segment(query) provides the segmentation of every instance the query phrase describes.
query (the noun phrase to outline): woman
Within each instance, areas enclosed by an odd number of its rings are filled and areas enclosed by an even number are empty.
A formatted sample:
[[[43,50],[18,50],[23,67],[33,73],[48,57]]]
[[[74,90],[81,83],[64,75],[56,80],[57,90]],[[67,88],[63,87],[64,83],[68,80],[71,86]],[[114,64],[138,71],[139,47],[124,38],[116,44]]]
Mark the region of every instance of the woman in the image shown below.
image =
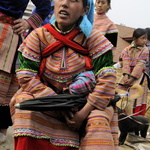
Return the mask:
[[[37,11],[31,16],[26,20],[22,19],[21,19],[24,14],[24,12],[29,2],[29,0],[1,0],[0,3],[0,46],[1,44],[0,53],[0,123],[0,144],[6,141],[6,136],[7,128],[12,125],[12,123],[10,115],[9,104],[10,100],[14,94],[18,89],[18,85],[15,78],[15,64],[17,55],[16,52],[18,46],[21,41],[22,33],[28,29],[32,28],[33,29],[39,26],[43,21],[48,14],[49,14],[50,10],[49,3],[51,2],[48,0],[43,0],[41,3],[41,0],[32,0],[32,1],[37,7]]]
[[[111,149],[109,150],[116,149],[118,142],[117,116],[112,106],[107,107],[110,101],[114,97],[115,91],[116,70],[111,66],[113,65],[112,56],[112,45],[105,37],[94,30],[92,32],[92,26],[93,6],[93,1],[89,0],[55,0],[54,7],[54,15],[52,18],[52,25],[48,24],[31,32],[18,49],[19,50],[20,68],[16,71],[18,80],[20,87],[19,91],[13,97],[10,104],[14,125],[15,150],[31,150],[35,149],[40,150],[56,149],[73,150],[80,148],[81,150],[86,149],[90,149],[92,150],[96,148]],[[96,84],[87,96],[87,102],[83,108],[75,112],[70,112],[66,111],[60,112],[56,111],[40,112],[19,110],[14,108],[14,104],[28,99],[59,94],[64,92],[67,87],[70,91],[70,87],[75,81],[76,77],[84,72],[93,70],[96,78]],[[85,134],[80,137],[78,131],[83,123],[87,121],[85,129]],[[86,84],[83,88],[89,88]]]
[[[97,30],[106,36],[108,39],[114,46],[115,47],[117,46],[117,42],[118,30],[115,24],[110,20],[106,14],[110,8],[111,6],[111,0],[96,0],[95,2],[96,12],[94,16],[94,26],[93,28]]]

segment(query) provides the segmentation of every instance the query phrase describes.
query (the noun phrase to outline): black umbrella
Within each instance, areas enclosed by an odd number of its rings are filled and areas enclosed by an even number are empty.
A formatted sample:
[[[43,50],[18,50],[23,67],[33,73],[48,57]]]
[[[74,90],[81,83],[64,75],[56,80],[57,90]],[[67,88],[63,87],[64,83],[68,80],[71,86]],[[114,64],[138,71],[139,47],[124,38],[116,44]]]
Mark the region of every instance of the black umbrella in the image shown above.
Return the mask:
[[[15,107],[20,109],[23,110],[29,110],[38,111],[42,111],[57,110],[70,109],[75,107],[80,109],[81,108],[85,105],[87,101],[86,99],[86,95],[84,94],[79,94],[75,95],[71,94],[60,94],[58,95],[54,95],[50,96],[42,97],[31,99],[24,101],[21,102],[15,105]]]

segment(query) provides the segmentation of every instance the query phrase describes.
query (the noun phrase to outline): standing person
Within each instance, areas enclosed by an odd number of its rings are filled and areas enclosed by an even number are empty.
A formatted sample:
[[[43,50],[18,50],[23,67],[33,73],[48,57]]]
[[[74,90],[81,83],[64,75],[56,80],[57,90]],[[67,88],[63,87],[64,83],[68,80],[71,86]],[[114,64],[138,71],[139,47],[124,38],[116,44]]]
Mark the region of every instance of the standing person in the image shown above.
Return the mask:
[[[54,0],[50,0],[51,3],[50,4],[51,10],[49,14],[42,23],[41,25],[44,25],[50,22],[50,19],[54,12]],[[32,15],[35,11],[36,13],[36,7],[35,7],[32,12]]]
[[[150,28],[146,28],[147,34],[147,40],[148,38],[146,45],[148,47],[149,51],[149,60],[146,65],[146,70],[149,76],[150,76]]]
[[[5,142],[6,138],[6,136],[7,128],[12,125],[12,123],[10,115],[9,104],[10,100],[14,94],[18,89],[18,85],[15,78],[15,63],[17,55],[16,52],[18,46],[20,41],[21,41],[21,34],[26,30],[30,28],[34,29],[34,28],[38,27],[48,14],[49,14],[50,10],[49,3],[51,2],[48,0],[32,0],[32,1],[37,7],[37,11],[31,16],[26,20],[22,19],[21,19],[23,15],[29,1],[30,0],[14,0],[16,1],[8,0],[1,0],[0,3],[0,31],[1,29],[0,36],[0,43],[1,47],[0,52],[0,143]]]
[[[142,96],[134,100],[132,107],[131,105],[131,110],[128,110],[129,114],[128,115],[135,113],[135,115],[144,115],[146,111],[146,104],[147,100],[148,88],[147,78],[145,73],[146,69],[146,62],[148,61],[149,53],[148,49],[146,46],[147,38],[147,34],[145,29],[138,28],[134,30],[133,35],[133,42],[127,47],[122,51],[122,55],[123,63],[122,71],[123,77],[120,83],[123,84],[119,86],[119,88],[125,90],[129,90],[130,94],[131,95],[135,93],[136,92],[135,89],[130,89],[131,86],[136,83],[140,84],[143,87],[144,93]]]
[[[116,81],[116,71],[113,66],[113,60],[112,51],[113,45],[101,34],[97,30],[92,30],[92,26],[94,10],[94,5],[92,0],[55,0],[54,7],[54,15],[51,19],[52,25],[48,24],[32,31],[23,42],[19,48],[19,52],[20,68],[16,72],[20,88],[12,99],[10,104],[14,127],[14,132],[15,150],[34,150],[32,149],[43,150],[55,149],[64,150],[76,150],[80,148],[82,150],[86,149],[90,150],[97,149],[106,149],[113,150],[117,149],[118,141],[117,114],[112,106],[108,106],[111,99],[114,98]],[[96,84],[90,93],[87,94],[87,102],[83,108],[75,113],[69,112],[47,111],[49,112],[27,111],[13,108],[16,103],[29,99],[34,98],[53,95],[58,95],[68,88],[74,83],[77,77],[87,71],[93,71],[96,79]],[[85,133],[80,143],[78,131],[84,121],[87,121],[85,129]],[[89,88],[89,83],[83,87],[84,88]],[[85,80],[82,81],[84,85]]]
[[[106,14],[111,7],[111,0],[97,0],[95,1],[96,13],[94,15],[94,26],[93,28],[97,30],[103,34],[105,35],[105,36],[113,45],[115,47],[117,46],[117,42],[118,30],[115,24],[110,20]]]

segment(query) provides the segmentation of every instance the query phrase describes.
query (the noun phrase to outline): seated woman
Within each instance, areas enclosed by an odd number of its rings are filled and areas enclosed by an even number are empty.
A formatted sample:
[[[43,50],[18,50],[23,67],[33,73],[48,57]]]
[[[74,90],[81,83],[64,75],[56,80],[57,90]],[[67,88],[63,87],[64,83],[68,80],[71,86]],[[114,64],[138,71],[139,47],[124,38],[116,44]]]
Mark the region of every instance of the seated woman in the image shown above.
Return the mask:
[[[64,150],[76,150],[80,148],[82,150],[86,149],[90,150],[97,149],[106,149],[113,150],[117,149],[118,141],[117,114],[112,106],[107,107],[111,99],[114,98],[116,81],[116,71],[113,66],[113,60],[112,51],[113,45],[100,33],[92,29],[93,15],[94,5],[92,0],[55,0],[54,8],[54,15],[52,18],[52,24],[47,24],[44,26],[33,30],[23,42],[19,48],[20,67],[16,72],[20,88],[11,101],[10,107],[14,125],[15,150],[34,150],[32,149],[43,150],[55,149]],[[65,111],[61,112],[53,111],[42,112],[34,111],[28,111],[16,109],[13,106],[17,103],[28,99],[53,95],[58,95],[68,88],[69,88],[71,92],[78,94],[78,91],[71,91],[71,90],[76,88],[74,84],[76,82],[75,78],[79,81],[77,77],[89,71],[93,72],[96,83],[94,86],[90,85],[94,80],[89,81],[88,86],[84,86],[88,92],[87,97],[87,102],[83,108],[75,112]],[[79,137],[79,130],[83,123],[86,123],[84,134]],[[82,80],[84,84],[86,82]]]

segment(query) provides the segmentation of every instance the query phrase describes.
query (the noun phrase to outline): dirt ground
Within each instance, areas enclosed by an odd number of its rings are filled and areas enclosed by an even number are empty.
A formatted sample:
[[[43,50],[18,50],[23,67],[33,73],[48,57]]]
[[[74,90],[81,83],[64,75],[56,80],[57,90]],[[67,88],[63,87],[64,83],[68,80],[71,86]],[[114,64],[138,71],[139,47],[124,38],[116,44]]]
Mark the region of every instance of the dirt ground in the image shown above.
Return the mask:
[[[136,136],[132,134],[129,134],[126,141],[124,145],[120,146],[119,145],[119,150],[150,150],[150,129],[149,127],[149,131],[148,131],[146,139]],[[13,129],[13,127],[11,127],[8,129],[7,138],[6,142],[0,145],[0,150],[14,150],[14,143],[12,135]],[[148,97],[148,101],[147,103],[149,107],[150,105],[150,92],[149,90]],[[120,74],[117,75],[120,76]]]

